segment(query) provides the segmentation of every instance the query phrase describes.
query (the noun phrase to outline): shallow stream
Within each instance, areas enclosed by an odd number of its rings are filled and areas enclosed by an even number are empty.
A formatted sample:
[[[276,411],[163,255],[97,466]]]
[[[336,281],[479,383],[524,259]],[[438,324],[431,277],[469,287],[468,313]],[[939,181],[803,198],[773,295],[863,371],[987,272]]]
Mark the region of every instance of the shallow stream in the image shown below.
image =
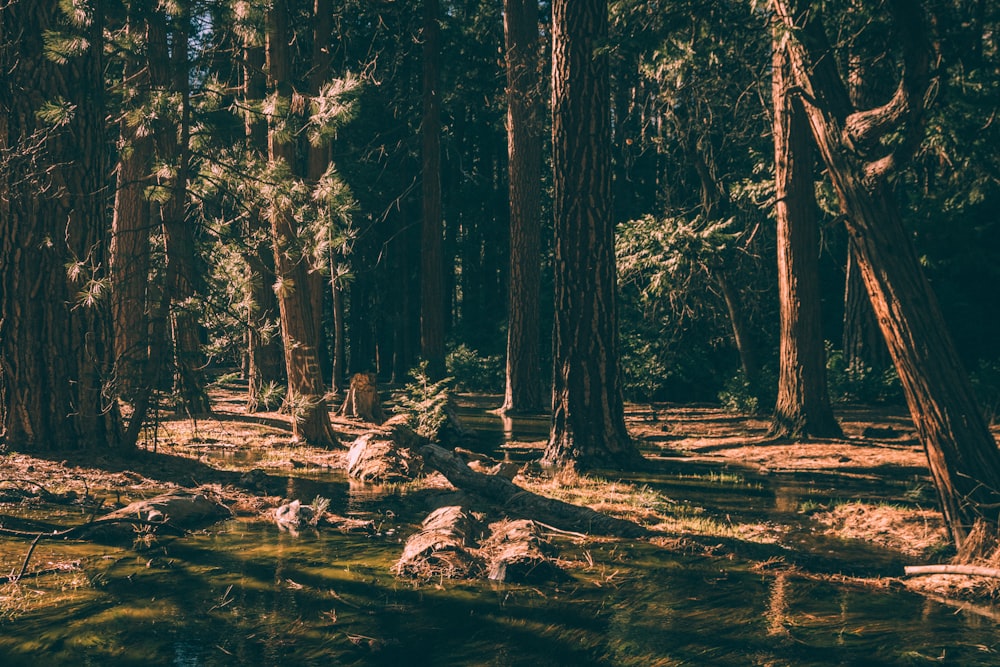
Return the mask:
[[[0,622],[0,665],[166,665],[187,666],[252,665],[746,665],[802,667],[826,665],[1000,665],[1000,643],[995,620],[973,610],[930,600],[894,586],[876,590],[845,581],[812,579],[781,570],[757,571],[739,559],[678,554],[642,541],[603,541],[579,547],[567,544],[563,557],[576,562],[569,579],[559,584],[524,586],[486,582],[410,582],[389,573],[404,541],[427,511],[421,491],[402,496],[398,489],[361,488],[335,473],[296,474],[286,479],[288,493],[308,503],[317,494],[331,499],[331,511],[376,521],[377,535],[306,531],[296,537],[270,524],[236,519],[143,553],[84,544],[40,545],[34,563],[73,557],[83,562],[84,571],[21,581],[17,596],[50,596],[44,611],[8,610]],[[900,500],[907,488],[862,480],[850,481],[778,475],[754,476],[673,459],[663,461],[663,471],[634,478],[671,498],[733,521],[794,519],[801,502],[864,497]],[[809,548],[828,569],[890,571],[897,567],[889,556],[865,545],[819,539],[804,525],[789,537],[797,550]],[[6,542],[3,568],[19,566],[26,545]],[[529,422],[521,432],[515,423],[505,439],[539,437]]]

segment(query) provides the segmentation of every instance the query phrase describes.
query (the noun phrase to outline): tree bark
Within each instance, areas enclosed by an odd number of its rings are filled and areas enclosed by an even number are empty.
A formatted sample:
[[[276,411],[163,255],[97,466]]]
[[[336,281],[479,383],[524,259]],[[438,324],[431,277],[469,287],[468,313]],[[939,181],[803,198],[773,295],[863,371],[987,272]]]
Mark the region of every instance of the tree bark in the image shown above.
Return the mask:
[[[507,77],[507,116],[510,219],[510,269],[508,299],[508,328],[505,395],[501,411],[505,413],[538,412],[543,408],[542,382],[537,372],[540,365],[539,301],[540,269],[540,189],[542,154],[541,115],[542,111],[538,69],[538,0],[505,0],[504,7]]]
[[[147,289],[150,262],[149,243],[151,219],[150,203],[145,195],[145,188],[149,180],[153,149],[151,137],[140,135],[135,124],[124,117],[119,121],[120,143],[110,249],[110,263],[112,298],[112,315],[115,343],[115,374],[119,396],[131,403],[140,389],[148,356],[148,332]],[[144,104],[151,89],[148,68],[135,54],[127,54],[125,58],[124,77],[135,91],[134,97],[126,103]],[[130,39],[139,40],[146,38],[146,21],[138,12],[133,12],[127,19],[126,32]]]
[[[117,402],[106,393],[114,355],[109,303],[102,295],[106,282],[109,194],[109,148],[105,127],[102,3],[94,3],[91,22],[79,29],[90,48],[59,65],[46,56],[46,33],[67,25],[58,0],[6,3],[0,14],[0,445],[30,451],[119,447],[123,439]],[[61,107],[53,116],[51,103]]]
[[[441,50],[440,39],[440,0],[424,0],[423,49],[423,118],[421,127],[422,145],[422,182],[423,204],[421,252],[421,313],[420,328],[421,354],[428,363],[428,375],[435,380],[442,378],[445,372],[445,316],[444,265],[443,261],[440,147],[441,122],[440,71]]]
[[[246,410],[250,413],[273,407],[261,405],[262,389],[270,384],[285,383],[284,359],[280,331],[280,311],[273,288],[275,281],[273,247],[270,240],[270,231],[259,206],[254,206],[246,213],[245,234],[247,241],[242,255],[247,266],[249,287],[248,330],[248,389]],[[266,63],[265,50],[260,46],[250,43],[244,46],[243,94],[245,99],[258,102],[264,99],[267,89],[264,67]],[[253,155],[263,157],[267,152],[267,122],[248,110],[245,116],[245,134],[248,147]]]
[[[204,363],[200,348],[200,325],[197,312],[193,308],[197,275],[194,235],[187,219],[187,190],[190,171],[190,104],[188,48],[190,21],[186,6],[182,5],[168,44],[167,30],[162,9],[153,12],[150,22],[149,66],[154,87],[161,91],[172,90],[181,95],[181,116],[179,120],[161,119],[156,130],[156,140],[160,161],[174,168],[172,176],[159,184],[169,190],[169,197],[159,206],[166,253],[165,289],[170,293],[170,321],[174,355],[174,391],[179,402],[178,408],[190,416],[209,414],[211,410],[202,371]]]
[[[1000,505],[1000,449],[989,430],[947,329],[935,296],[924,275],[913,244],[884,178],[902,157],[899,150],[873,159],[856,149],[849,124],[859,114],[851,107],[845,85],[828,57],[815,57],[830,52],[820,26],[800,22],[788,0],[771,0],[778,19],[784,23],[792,70],[810,121],[812,132],[847,217],[846,223],[868,293],[898,373],[916,430],[924,447],[949,531],[959,547],[976,521],[983,520],[996,530]],[[923,8],[899,0],[888,3],[901,34],[905,63],[901,83],[913,108],[905,115],[907,135],[919,130],[921,109],[927,84],[919,75],[926,70],[930,48],[924,43]],[[801,41],[790,38],[794,31],[809,40],[810,49]]]
[[[557,0],[553,4],[553,170],[555,249],[554,263],[555,315],[553,342],[553,410],[549,441],[543,459],[546,463],[581,468],[635,466],[642,460],[626,429],[619,364],[616,301],[616,268],[611,194],[609,69],[607,56],[598,51],[608,37],[608,6],[606,0]]]
[[[786,51],[776,38],[772,70],[774,118],[775,180],[780,327],[778,394],[772,420],[772,432],[777,435],[789,436],[840,437],[842,432],[831,407],[826,380],[824,343],[821,328],[819,269],[819,230],[816,218],[817,207],[813,178],[813,150],[808,120],[800,102],[793,95]]]
[[[271,216],[271,230],[274,249],[278,299],[288,382],[287,401],[291,407],[293,436],[319,446],[333,446],[337,441],[330,422],[317,351],[306,261],[297,245],[295,222],[291,211],[279,206]],[[268,86],[270,90],[291,99],[289,47],[290,40],[288,0],[276,0],[268,12],[267,48]],[[283,139],[279,133],[272,131],[269,135],[269,159],[273,162],[285,162],[290,168],[296,164],[296,148],[294,143]]]

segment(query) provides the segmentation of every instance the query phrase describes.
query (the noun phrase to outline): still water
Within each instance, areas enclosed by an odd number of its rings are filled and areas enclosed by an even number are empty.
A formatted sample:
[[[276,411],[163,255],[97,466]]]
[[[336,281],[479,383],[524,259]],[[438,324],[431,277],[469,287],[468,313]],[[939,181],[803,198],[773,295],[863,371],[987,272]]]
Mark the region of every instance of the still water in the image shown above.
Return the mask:
[[[643,541],[607,541],[580,546],[565,544],[564,558],[576,562],[569,579],[558,584],[523,586],[485,582],[414,582],[393,577],[389,569],[427,509],[422,494],[351,486],[340,474],[326,473],[285,479],[289,494],[308,502],[317,494],[332,499],[331,511],[374,520],[379,529],[375,535],[306,531],[295,537],[272,525],[238,518],[143,553],[82,545],[55,546],[50,554],[83,560],[85,576],[60,575],[21,582],[18,595],[48,595],[53,601],[42,611],[11,611],[0,620],[0,665],[102,666],[343,665],[744,665],[803,667],[826,665],[1000,665],[1000,642],[995,621],[984,614],[933,601],[897,588],[871,589],[844,582],[815,580],[786,571],[756,571],[740,560],[678,554]],[[692,467],[678,461],[636,481],[721,514],[744,517],[792,511],[801,498],[897,494],[897,489],[827,487],[820,481],[773,475],[741,485],[691,475]],[[833,544],[816,539],[817,558],[850,552],[844,566],[867,559],[875,570],[894,567],[855,544]]]

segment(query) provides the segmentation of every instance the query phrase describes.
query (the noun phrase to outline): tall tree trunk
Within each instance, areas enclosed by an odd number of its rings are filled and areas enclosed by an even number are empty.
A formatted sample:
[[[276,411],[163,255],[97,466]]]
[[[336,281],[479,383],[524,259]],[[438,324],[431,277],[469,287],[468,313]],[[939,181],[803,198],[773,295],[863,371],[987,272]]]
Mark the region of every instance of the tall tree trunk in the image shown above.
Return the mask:
[[[935,296],[922,271],[919,259],[885,179],[906,155],[906,148],[922,133],[922,104],[928,83],[927,74],[930,49],[926,42],[923,8],[902,0],[891,0],[888,4],[898,30],[905,62],[896,96],[883,108],[859,111],[851,107],[845,85],[828,57],[815,57],[830,52],[821,26],[800,21],[787,0],[771,0],[778,20],[784,23],[791,67],[809,117],[812,131],[844,211],[851,244],[855,246],[862,276],[898,373],[917,432],[927,454],[929,466],[951,536],[960,547],[975,522],[981,519],[996,529],[1000,504],[1000,450],[984,419],[947,329]],[[859,148],[903,126],[903,140],[893,151],[873,159]],[[790,38],[795,33],[808,41],[809,48],[801,41]]]
[[[106,279],[109,196],[109,148],[105,128],[102,3],[94,2],[90,23],[79,28],[89,48],[60,65],[47,57],[45,43],[49,31],[57,31],[68,23],[58,0],[6,3],[0,13],[0,446],[33,451],[88,448],[116,449],[123,443],[118,403],[105,392],[114,354],[109,307],[99,292]]]
[[[538,0],[505,0],[504,7],[507,77],[507,116],[510,219],[510,267],[508,301],[508,328],[505,395],[501,411],[505,413],[538,412],[543,408],[542,380],[539,376],[540,360],[539,306],[540,264],[540,216],[542,145],[541,127],[542,99],[539,88]]]
[[[164,91],[174,91],[181,96],[181,115],[178,126],[171,120],[162,121],[157,129],[157,143],[160,160],[173,168],[172,177],[160,184],[169,190],[169,195],[159,208],[167,258],[165,286],[171,298],[170,320],[174,354],[174,390],[181,410],[191,416],[208,414],[211,410],[202,371],[204,363],[200,348],[200,324],[193,306],[197,276],[194,235],[187,219],[187,189],[190,167],[190,104],[188,46],[190,23],[187,7],[182,5],[170,37],[169,58],[167,33],[162,10],[155,11],[150,21],[149,65],[154,87]]]
[[[441,51],[440,36],[440,0],[424,0],[423,47],[423,118],[421,127],[422,145],[422,182],[423,204],[421,251],[421,354],[428,364],[428,375],[434,379],[440,379],[445,373],[445,354],[444,339],[445,317],[444,266],[442,243],[441,165],[440,146],[441,121],[440,70]]]
[[[271,215],[271,227],[274,249],[278,299],[282,329],[288,385],[288,401],[292,409],[293,437],[321,446],[333,446],[337,441],[330,422],[317,350],[306,260],[298,247],[294,218],[290,209],[278,207]],[[267,15],[267,49],[268,87],[273,92],[291,100],[289,45],[290,39],[288,0],[275,0]],[[296,164],[296,146],[277,132],[269,133],[269,159],[273,162],[284,162],[290,167]]]
[[[124,117],[119,121],[121,150],[116,171],[116,183],[110,252],[110,265],[112,296],[112,319],[114,328],[116,376],[119,395],[131,403],[140,389],[148,354],[148,335],[147,288],[150,262],[149,243],[151,218],[150,203],[144,194],[151,170],[153,145],[151,138],[138,132],[136,126]],[[150,85],[148,68],[136,55],[128,54],[125,58],[124,76],[135,94],[127,103],[140,104],[147,103]],[[138,42],[146,38],[146,18],[135,10],[127,19],[126,32],[130,39]]]
[[[248,390],[246,411],[252,413],[262,409],[262,390],[271,383],[276,385],[285,381],[284,357],[280,331],[280,312],[273,286],[275,282],[273,246],[270,239],[270,230],[264,219],[264,211],[255,206],[247,211],[245,233],[248,240],[242,255],[249,271],[248,353]],[[243,92],[246,100],[263,101],[267,91],[264,69],[266,52],[259,45],[247,44],[244,49]],[[260,116],[248,111],[245,117],[245,134],[249,150],[256,156],[265,157],[267,152],[267,123]]]
[[[824,343],[821,328],[819,269],[818,263],[819,233],[813,174],[813,149],[808,120],[799,100],[793,95],[787,55],[777,36],[773,55],[772,80],[774,120],[775,175],[780,329],[778,393],[773,415],[772,433],[789,436],[841,437],[842,432],[831,407],[826,380]]]
[[[608,57],[599,51],[608,36],[608,0],[554,0],[553,5],[553,103],[552,118],[555,255],[554,259],[555,321],[553,340],[553,408],[550,437],[543,459],[546,463],[580,468],[633,466],[642,460],[626,429],[619,364],[616,301],[616,268],[612,211],[610,150],[611,133]]]

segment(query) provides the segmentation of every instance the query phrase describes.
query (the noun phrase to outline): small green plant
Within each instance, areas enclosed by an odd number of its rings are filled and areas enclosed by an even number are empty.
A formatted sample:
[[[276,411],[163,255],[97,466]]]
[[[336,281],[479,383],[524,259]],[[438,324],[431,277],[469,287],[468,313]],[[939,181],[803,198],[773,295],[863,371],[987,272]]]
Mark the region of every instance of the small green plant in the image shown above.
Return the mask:
[[[761,408],[760,400],[750,382],[741,371],[727,381],[718,396],[723,408],[728,412],[740,414],[757,414]]]
[[[428,374],[426,361],[423,361],[409,373],[413,380],[405,386],[402,393],[397,396],[397,404],[395,411],[406,416],[407,424],[417,433],[433,441],[439,441],[441,432],[448,420],[446,408],[449,400],[449,392],[452,378],[448,377],[435,382],[431,380]]]
[[[980,360],[977,369],[969,375],[974,391],[981,407],[984,411],[986,417],[990,424],[995,423],[1000,416],[1000,360],[991,361],[985,360]]]
[[[463,391],[482,392],[499,392],[503,390],[505,379],[505,365],[503,359],[500,355],[482,355],[476,350],[463,343],[452,349],[446,357],[446,365],[447,373],[455,379],[454,384],[455,388]]]
[[[893,402],[898,401],[903,395],[895,368],[891,367],[881,372],[860,363],[847,361],[842,351],[833,349],[831,343],[827,340],[827,380],[831,399],[842,402],[874,403]]]
[[[284,400],[286,393],[286,388],[283,384],[272,381],[270,381],[261,386],[258,397],[258,401],[261,408],[267,411],[273,411],[280,408]]]

